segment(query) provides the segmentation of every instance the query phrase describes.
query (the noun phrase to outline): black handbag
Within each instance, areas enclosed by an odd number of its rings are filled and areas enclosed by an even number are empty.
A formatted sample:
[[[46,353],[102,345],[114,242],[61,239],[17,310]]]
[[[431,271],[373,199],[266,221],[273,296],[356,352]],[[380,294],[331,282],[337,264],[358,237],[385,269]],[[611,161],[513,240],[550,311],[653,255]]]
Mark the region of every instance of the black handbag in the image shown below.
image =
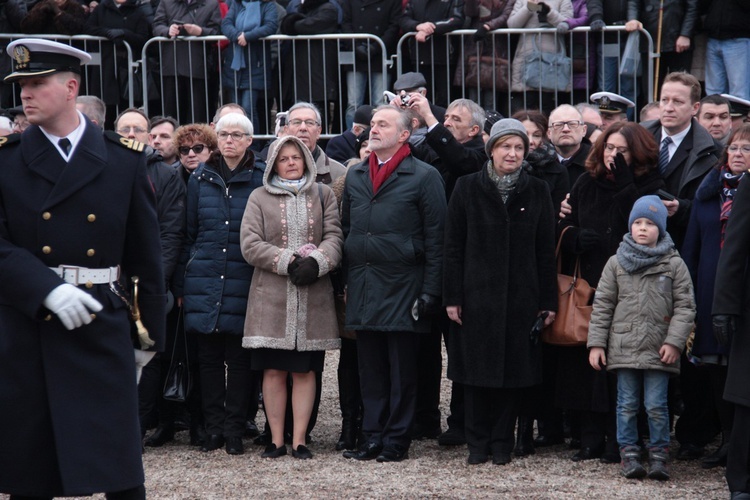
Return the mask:
[[[183,312],[181,308],[178,317],[177,326],[170,365],[167,374],[164,387],[163,394],[164,399],[176,402],[186,402],[192,388],[192,381],[189,368],[188,353],[186,335],[183,326]]]

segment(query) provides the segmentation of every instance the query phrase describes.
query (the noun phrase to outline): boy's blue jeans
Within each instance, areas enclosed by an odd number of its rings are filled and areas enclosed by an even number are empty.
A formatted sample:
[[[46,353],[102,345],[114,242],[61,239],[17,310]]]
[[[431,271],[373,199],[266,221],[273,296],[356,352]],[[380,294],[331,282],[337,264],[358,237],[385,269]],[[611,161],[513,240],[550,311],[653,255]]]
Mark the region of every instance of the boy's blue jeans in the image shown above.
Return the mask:
[[[644,394],[644,402],[648,418],[650,439],[649,448],[668,448],[670,441],[670,431],[668,405],[668,389],[669,373],[659,370],[617,369],[617,439],[620,447],[635,446],[638,440],[637,417],[640,405],[642,389]]]

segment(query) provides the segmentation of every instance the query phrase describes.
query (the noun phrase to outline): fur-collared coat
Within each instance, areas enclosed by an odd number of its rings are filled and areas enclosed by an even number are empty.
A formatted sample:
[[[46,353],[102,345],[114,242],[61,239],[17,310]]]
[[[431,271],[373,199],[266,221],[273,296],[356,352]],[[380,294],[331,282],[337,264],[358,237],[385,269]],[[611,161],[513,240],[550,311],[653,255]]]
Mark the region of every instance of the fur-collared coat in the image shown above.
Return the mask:
[[[315,182],[316,170],[312,155],[300,140],[292,136],[285,136],[276,141],[270,151],[262,189],[256,190],[249,198],[242,222],[240,235],[243,256],[255,269],[251,285],[244,332],[243,346],[247,348],[268,348],[304,351],[335,349],[340,347],[332,284],[328,275],[341,261],[343,242],[343,236],[335,194],[329,187]],[[296,144],[304,154],[306,182],[296,195],[271,183],[275,172],[274,163],[281,148],[288,143]],[[288,267],[296,250],[310,242],[318,247],[310,254],[319,264],[319,279],[310,286],[295,286],[289,278]]]

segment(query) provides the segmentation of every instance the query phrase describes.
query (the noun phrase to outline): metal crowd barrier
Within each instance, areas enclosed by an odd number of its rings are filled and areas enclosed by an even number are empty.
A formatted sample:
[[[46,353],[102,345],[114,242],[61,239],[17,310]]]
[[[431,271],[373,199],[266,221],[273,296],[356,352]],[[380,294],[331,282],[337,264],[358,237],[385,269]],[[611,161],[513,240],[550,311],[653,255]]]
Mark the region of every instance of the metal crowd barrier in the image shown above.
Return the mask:
[[[629,34],[623,26],[609,26],[601,31],[593,31],[588,27],[577,28],[563,35],[550,28],[528,29],[500,29],[489,32],[482,44],[477,44],[472,37],[476,30],[457,30],[444,35],[451,43],[441,43],[437,36],[426,40],[416,54],[411,53],[416,43],[414,32],[404,34],[399,41],[395,58],[399,75],[408,70],[421,71],[428,81],[428,98],[447,95],[447,99],[437,104],[444,105],[457,98],[471,98],[486,108],[496,109],[508,115],[517,110],[529,107],[550,109],[564,103],[589,102],[588,95],[601,89],[624,95],[634,101],[637,109],[652,101],[654,94],[653,83],[654,59],[659,55],[654,53],[652,37],[644,30],[640,30],[641,67],[638,73],[628,77],[619,76],[622,51]],[[553,37],[555,46],[565,41],[566,54],[572,58],[573,70],[568,76],[568,89],[545,91],[538,88],[513,89],[513,63],[518,45],[525,43],[528,39],[542,34]],[[432,57],[420,60],[419,56],[425,52]],[[585,83],[581,88],[574,87],[574,81]]]
[[[444,36],[451,44],[441,43],[442,50],[435,47],[438,36],[425,42],[431,60],[410,59],[408,50],[416,33],[407,33],[399,40],[396,56],[365,61],[355,58],[354,45],[365,42],[379,45],[381,54],[386,52],[380,37],[363,34],[341,34],[298,36],[275,35],[259,40],[262,50],[256,53],[250,44],[245,49],[246,66],[263,65],[262,83],[250,81],[245,87],[237,72],[226,66],[227,54],[235,48],[224,36],[162,38],[149,39],[136,61],[128,43],[114,44],[103,37],[48,35],[0,35],[0,47],[14,39],[25,37],[51,39],[76,46],[92,54],[92,62],[85,68],[80,93],[101,96],[103,88],[117,84],[119,99],[109,103],[117,114],[125,107],[142,106],[148,116],[167,112],[183,123],[212,120],[214,109],[228,102],[240,102],[244,90],[256,92],[254,123],[257,138],[272,138],[275,113],[288,109],[297,100],[309,100],[320,104],[324,128],[322,139],[338,135],[346,129],[346,76],[352,71],[365,73],[368,81],[379,72],[383,89],[387,88],[389,71],[395,63],[397,77],[409,68],[422,71],[428,79],[428,97],[443,95],[446,103],[460,97],[472,98],[487,108],[495,108],[506,114],[524,107],[549,108],[567,102],[588,101],[588,96],[599,88],[597,75],[606,59],[611,65],[606,89],[629,97],[640,107],[653,99],[654,52],[652,39],[646,31],[640,31],[642,73],[626,78],[619,76],[622,50],[628,35],[623,26],[614,26],[595,33],[585,26],[560,36],[555,29],[501,29],[490,32],[481,47],[472,40],[473,30],[458,30]],[[512,68],[516,45],[529,37],[541,34],[554,37],[555,44],[565,40],[568,52],[584,62],[583,70],[569,75],[571,88],[575,76],[582,74],[585,82],[584,88],[549,92],[533,89],[512,93]],[[20,105],[18,85],[3,88],[3,108]],[[109,50],[119,62],[108,75],[102,64],[102,58]],[[309,70],[285,74],[285,64]],[[437,71],[436,60],[448,61],[447,71]],[[382,103],[382,96],[371,96],[369,103]],[[628,95],[628,87],[644,90]],[[314,82],[327,72],[320,85]],[[315,51],[320,57],[310,56]]]
[[[196,121],[211,121],[215,109],[228,102],[241,102],[242,91],[256,92],[254,120],[255,136],[260,139],[273,137],[273,121],[276,113],[287,109],[298,100],[308,100],[320,104],[324,127],[322,138],[338,135],[346,129],[346,101],[344,97],[347,71],[365,72],[368,81],[378,72],[370,67],[380,68],[383,88],[386,88],[390,61],[381,57],[364,61],[356,59],[353,48],[356,42],[366,42],[379,45],[382,53],[386,50],[382,40],[378,36],[362,34],[337,34],[300,36],[275,35],[259,40],[261,51],[256,50],[251,44],[244,48],[245,62],[247,69],[259,64],[264,67],[262,83],[251,80],[244,86],[239,73],[227,65],[227,51],[233,51],[234,47],[224,36],[153,38],[146,43],[141,54],[144,111],[151,117],[155,108],[172,115],[181,123]],[[312,71],[295,71],[292,76],[284,73],[285,64],[310,68]],[[335,72],[322,79],[322,87],[314,83],[327,70]],[[162,76],[155,85],[153,76],[158,73]],[[227,45],[221,50],[217,49],[221,43]],[[379,103],[383,96],[376,96]],[[312,57],[313,52],[321,57]]]
[[[128,43],[114,44],[106,38],[86,35],[67,36],[56,34],[44,35],[8,34],[0,34],[0,46],[8,65],[6,70],[10,70],[10,60],[5,54],[5,46],[13,40],[21,38],[38,38],[67,44],[88,52],[92,57],[91,62],[84,67],[79,95],[94,95],[101,97],[103,89],[117,84],[117,102],[110,103],[117,114],[128,107],[134,107],[137,97],[133,86],[134,70],[139,64],[134,63],[132,50]],[[11,85],[4,86],[0,107],[9,108],[21,105],[20,96],[20,87],[15,83]],[[102,56],[111,54],[113,62],[119,60],[120,64],[115,63],[110,74],[102,64]]]

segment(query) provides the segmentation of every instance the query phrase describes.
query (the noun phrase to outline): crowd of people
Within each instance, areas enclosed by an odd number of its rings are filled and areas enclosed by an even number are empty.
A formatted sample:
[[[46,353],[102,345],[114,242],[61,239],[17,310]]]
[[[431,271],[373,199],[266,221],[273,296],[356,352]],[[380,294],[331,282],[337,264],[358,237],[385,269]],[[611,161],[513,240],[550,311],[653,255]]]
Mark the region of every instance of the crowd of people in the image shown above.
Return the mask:
[[[181,0],[107,0],[87,2],[83,0],[10,0],[0,6],[0,32],[11,38],[23,34],[95,35],[109,40],[100,45],[75,41],[75,46],[100,53],[99,67],[88,71],[84,93],[101,97],[109,108],[110,121],[129,104],[129,91],[133,91],[136,106],[146,96],[151,115],[171,115],[183,123],[206,123],[222,102],[240,103],[260,134],[272,133],[273,110],[286,110],[297,101],[313,102],[321,111],[327,133],[351,128],[356,108],[368,102],[377,103],[398,74],[391,59],[399,55],[399,72],[421,71],[435,103],[444,107],[458,96],[470,98],[486,108],[495,108],[508,115],[524,108],[540,108],[547,113],[560,104],[584,102],[593,89],[617,93],[643,106],[651,81],[646,82],[646,69],[624,74],[620,70],[629,31],[645,30],[659,46],[658,82],[670,71],[694,71],[706,82],[707,94],[729,94],[750,101],[750,67],[741,56],[749,47],[745,28],[750,19],[740,0],[713,2],[682,0],[667,3],[661,10],[654,1],[564,0],[452,0],[434,4],[427,0],[380,0],[364,3],[359,0],[262,0],[245,3],[238,0],[199,0],[194,3]],[[539,53],[568,55],[570,66],[553,68],[561,81],[551,87],[546,83],[534,83]],[[526,29],[553,28],[557,31],[522,36],[490,33],[501,28]],[[294,36],[341,35],[330,39],[265,41],[268,36],[277,34]],[[13,107],[13,89],[3,88],[0,107]],[[142,61],[142,49],[153,36],[173,40],[151,45]],[[133,73],[123,41],[132,49],[132,60],[142,62]],[[411,32],[416,34],[397,50],[400,35]],[[473,29],[473,35],[448,36],[451,31]],[[569,33],[572,28],[591,26],[592,33]],[[201,37],[224,35],[227,41],[201,41]],[[611,26],[624,28],[626,32],[596,32]],[[0,70],[0,76],[9,72],[7,63]],[[351,38],[346,35],[366,35],[372,38]]]
[[[53,42],[21,38],[7,46],[14,63],[5,81],[19,81],[23,108],[13,115],[18,131],[0,143],[0,152],[15,174],[0,184],[1,313],[8,332],[0,345],[0,376],[19,383],[0,385],[0,401],[25,401],[18,411],[0,413],[6,444],[0,452],[0,491],[29,498],[107,492],[113,498],[144,498],[141,451],[168,444],[184,426],[199,451],[243,455],[247,437],[264,446],[263,458],[276,459],[290,452],[295,459],[313,459],[316,446],[334,446],[349,460],[395,462],[407,459],[413,439],[436,439],[441,446],[466,446],[468,464],[505,464],[545,446],[567,444],[573,461],[597,459],[620,466],[624,477],[669,480],[669,459],[700,460],[704,468],[724,466],[732,498],[750,498],[750,432],[745,356],[749,190],[742,181],[750,166],[750,101],[715,94],[702,98],[701,82],[684,70],[664,74],[657,105],[640,110],[657,116],[638,125],[627,119],[635,104],[625,96],[602,90],[578,105],[562,104],[545,114],[536,109],[518,109],[510,119],[465,97],[442,106],[428,95],[428,77],[407,71],[394,82],[391,103],[378,106],[355,105],[351,128],[324,147],[322,111],[313,102],[297,100],[276,116],[276,139],[265,145],[254,142],[254,110],[242,96],[218,109],[209,123],[181,121],[129,107],[107,122],[107,101],[78,94],[87,53]],[[557,272],[573,265],[596,291],[587,345],[564,347],[539,342],[529,333],[553,324],[558,309]],[[338,390],[342,433],[337,443],[310,443],[318,416],[325,351],[340,348]],[[162,391],[179,342],[186,342],[193,389],[183,403],[164,400]],[[439,410],[443,340],[447,351],[451,398],[446,430]],[[426,39],[438,32],[434,20],[412,27]],[[101,432],[103,420],[121,422],[117,436]],[[59,333],[67,330],[84,333],[71,345]],[[93,401],[117,401],[101,410],[90,407]],[[721,434],[721,445],[708,456],[707,448]],[[42,466],[30,467],[20,456],[34,457]],[[266,428],[257,428],[261,402]],[[545,3],[538,12],[556,15]]]

